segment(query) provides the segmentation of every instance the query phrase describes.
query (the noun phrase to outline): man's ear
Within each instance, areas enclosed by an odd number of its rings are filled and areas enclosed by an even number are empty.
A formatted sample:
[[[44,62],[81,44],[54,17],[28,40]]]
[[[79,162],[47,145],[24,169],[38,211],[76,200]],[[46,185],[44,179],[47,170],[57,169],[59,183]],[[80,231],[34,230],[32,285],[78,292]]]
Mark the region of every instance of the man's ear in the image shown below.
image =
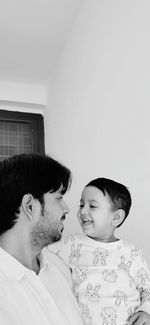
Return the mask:
[[[22,199],[22,208],[25,214],[31,219],[32,219],[33,213],[32,215],[33,209],[33,199],[34,199],[32,195],[33,194],[25,194]]]
[[[112,221],[112,225],[115,227],[119,226],[124,219],[125,215],[125,211],[123,209],[119,209],[115,211],[113,217]]]

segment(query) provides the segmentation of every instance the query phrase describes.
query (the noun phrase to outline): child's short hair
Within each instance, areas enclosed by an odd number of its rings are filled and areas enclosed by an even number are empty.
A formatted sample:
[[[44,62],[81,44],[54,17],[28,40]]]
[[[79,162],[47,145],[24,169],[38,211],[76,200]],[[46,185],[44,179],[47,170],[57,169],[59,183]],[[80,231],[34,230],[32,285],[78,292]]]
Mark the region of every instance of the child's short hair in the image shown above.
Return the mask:
[[[92,186],[96,187],[103,192],[104,195],[108,195],[108,196],[111,201],[112,205],[115,210],[122,209],[124,210],[125,214],[125,216],[123,220],[117,227],[120,227],[121,225],[125,220],[129,213],[129,212],[131,205],[132,202],[130,193],[127,187],[121,184],[110,179],[104,178],[98,178],[89,182],[86,186]]]

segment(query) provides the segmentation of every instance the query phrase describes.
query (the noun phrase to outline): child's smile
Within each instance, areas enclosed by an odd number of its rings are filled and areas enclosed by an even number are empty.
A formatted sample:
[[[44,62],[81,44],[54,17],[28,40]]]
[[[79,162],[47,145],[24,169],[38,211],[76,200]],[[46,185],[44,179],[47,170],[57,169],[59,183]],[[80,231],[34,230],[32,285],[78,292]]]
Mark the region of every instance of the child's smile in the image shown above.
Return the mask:
[[[81,218],[83,225],[88,225],[94,222],[93,221],[93,220],[83,217],[81,217]]]

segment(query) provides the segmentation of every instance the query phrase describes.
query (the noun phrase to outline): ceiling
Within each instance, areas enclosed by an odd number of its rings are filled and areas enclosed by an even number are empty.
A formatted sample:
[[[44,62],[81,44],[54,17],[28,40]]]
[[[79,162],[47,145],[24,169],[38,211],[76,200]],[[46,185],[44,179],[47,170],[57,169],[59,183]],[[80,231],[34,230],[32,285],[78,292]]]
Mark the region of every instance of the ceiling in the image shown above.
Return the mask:
[[[70,31],[74,21],[84,0],[0,0],[0,81],[23,82],[37,84],[46,84],[50,78],[51,70],[55,65],[63,47],[67,36]]]

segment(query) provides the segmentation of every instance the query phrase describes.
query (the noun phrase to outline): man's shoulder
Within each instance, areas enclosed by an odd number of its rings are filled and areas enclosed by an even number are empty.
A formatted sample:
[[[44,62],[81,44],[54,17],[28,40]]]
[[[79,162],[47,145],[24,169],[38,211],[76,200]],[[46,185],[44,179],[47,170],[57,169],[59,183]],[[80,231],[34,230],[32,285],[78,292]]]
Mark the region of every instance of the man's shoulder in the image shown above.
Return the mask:
[[[63,251],[66,252],[76,246],[84,244],[86,242],[87,238],[88,237],[83,234],[76,233],[72,234],[69,234],[68,236],[61,238],[62,239],[58,241],[48,245],[43,248],[42,253],[43,256],[47,254],[48,252],[52,252],[58,255],[60,255]]]

